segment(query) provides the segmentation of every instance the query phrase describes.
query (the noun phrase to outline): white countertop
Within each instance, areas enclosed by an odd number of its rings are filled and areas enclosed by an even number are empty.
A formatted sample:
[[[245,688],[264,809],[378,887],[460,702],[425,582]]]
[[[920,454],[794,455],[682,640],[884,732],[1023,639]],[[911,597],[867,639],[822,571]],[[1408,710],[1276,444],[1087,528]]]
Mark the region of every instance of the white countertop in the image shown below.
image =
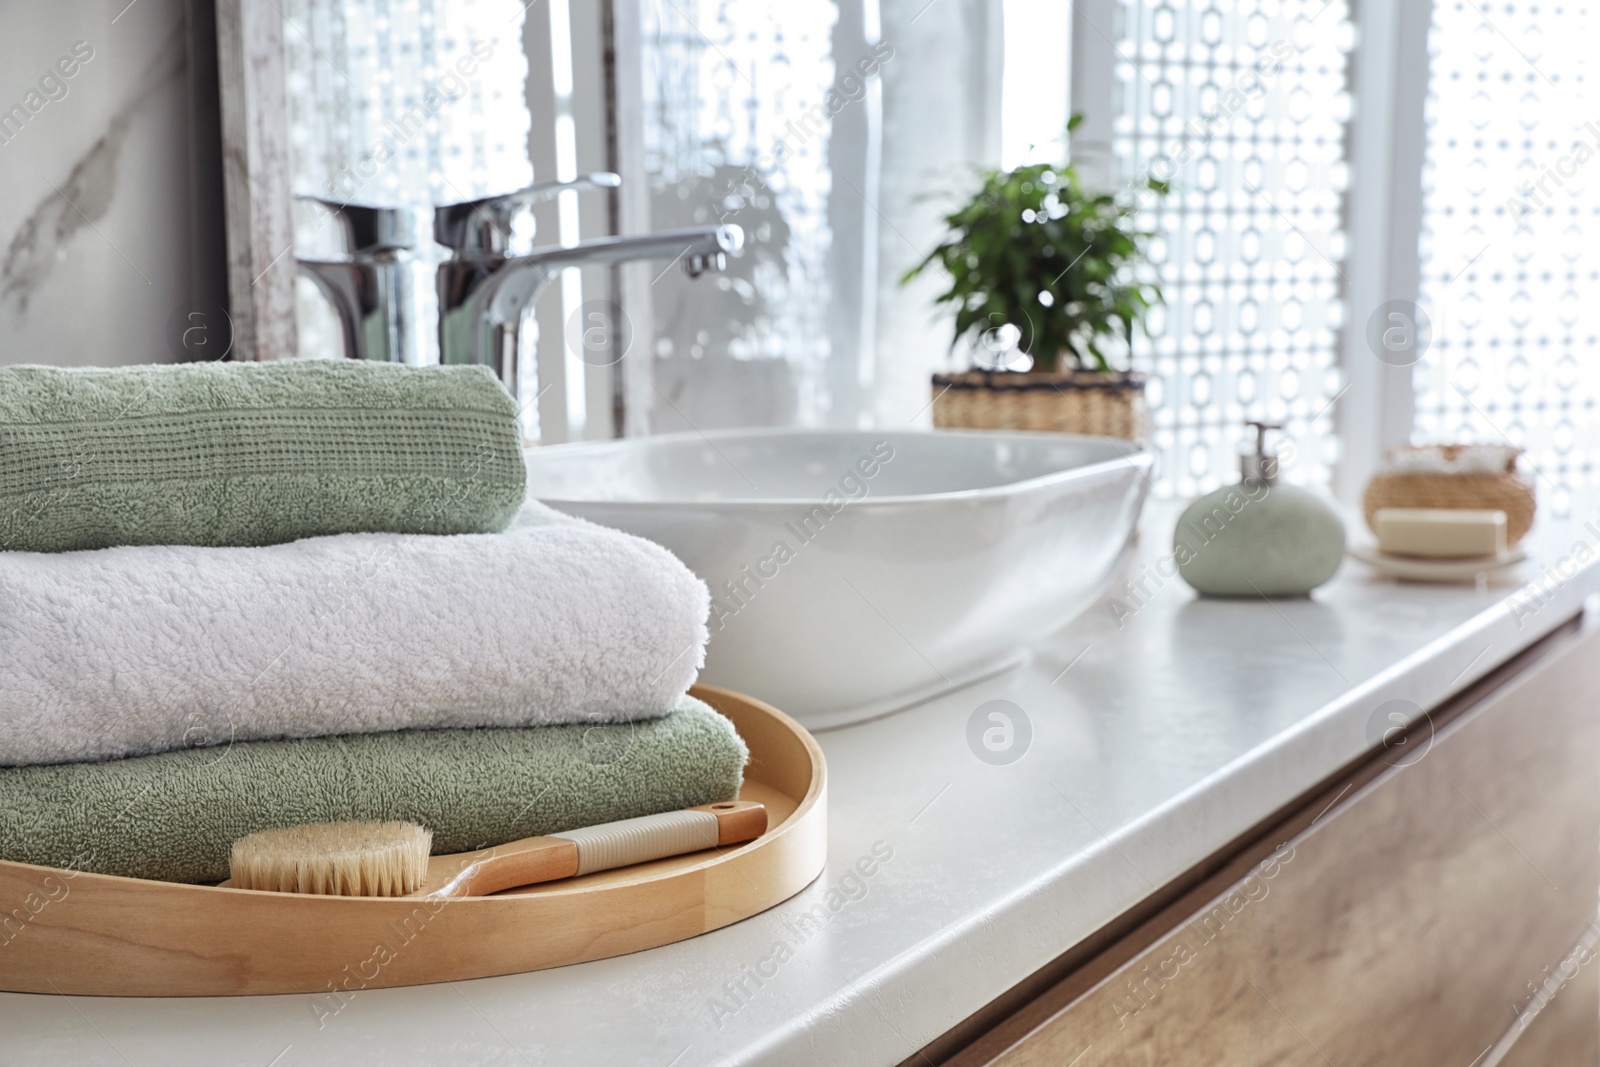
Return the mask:
[[[1543,523],[1515,580],[1532,581],[1568,556],[1537,601],[1518,592],[1515,582],[1483,588],[1395,585],[1351,561],[1312,601],[1200,602],[1177,578],[1148,582],[1146,603],[1120,625],[1104,603],[1042,645],[1029,665],[874,722],[819,734],[830,769],[830,856],[823,876],[795,899],[741,924],[662,949],[550,971],[439,986],[362,992],[320,1027],[313,996],[147,1000],[0,994],[0,1064],[269,1065],[634,1064],[662,1067],[712,1063],[893,1065],[1376,743],[1386,725],[1378,706],[1396,699],[1431,708],[1577,613],[1600,588],[1600,537],[1573,524]],[[1008,765],[987,765],[968,747],[968,721],[979,705],[999,698],[1024,709],[1034,735],[1024,757]],[[1165,552],[1171,517],[1151,516],[1133,573]],[[833,892],[835,908],[807,934],[794,920]]]

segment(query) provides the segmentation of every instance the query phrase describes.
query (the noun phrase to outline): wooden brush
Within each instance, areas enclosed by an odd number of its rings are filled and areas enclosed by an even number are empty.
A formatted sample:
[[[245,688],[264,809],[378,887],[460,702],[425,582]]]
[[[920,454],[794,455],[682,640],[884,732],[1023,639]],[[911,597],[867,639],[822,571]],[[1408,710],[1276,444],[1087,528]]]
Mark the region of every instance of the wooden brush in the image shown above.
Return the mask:
[[[473,852],[429,857],[432,834],[419,825],[403,822],[350,822],[319,824],[261,831],[234,842],[230,858],[230,878],[223,887],[295,893],[352,896],[481,896],[508,889],[754,840],[767,830],[767,815],[762,803],[729,801],[529,838]]]

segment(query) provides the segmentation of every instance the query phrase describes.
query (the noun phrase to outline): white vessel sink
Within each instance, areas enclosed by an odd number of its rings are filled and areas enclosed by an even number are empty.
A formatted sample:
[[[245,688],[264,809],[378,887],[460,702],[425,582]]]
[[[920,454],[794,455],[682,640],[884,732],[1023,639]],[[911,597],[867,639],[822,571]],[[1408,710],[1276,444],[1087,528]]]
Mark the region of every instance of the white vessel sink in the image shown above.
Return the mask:
[[[780,430],[691,433],[531,449],[527,454],[530,495],[564,511],[656,541],[672,550],[710,586],[713,598],[708,659],[700,680],[765,699],[814,729],[836,726],[884,713],[1005,667],[1024,656],[1029,644],[1065,624],[1096,600],[1130,538],[1146,493],[1152,454],[1133,443],[1105,438],[1018,432]]]

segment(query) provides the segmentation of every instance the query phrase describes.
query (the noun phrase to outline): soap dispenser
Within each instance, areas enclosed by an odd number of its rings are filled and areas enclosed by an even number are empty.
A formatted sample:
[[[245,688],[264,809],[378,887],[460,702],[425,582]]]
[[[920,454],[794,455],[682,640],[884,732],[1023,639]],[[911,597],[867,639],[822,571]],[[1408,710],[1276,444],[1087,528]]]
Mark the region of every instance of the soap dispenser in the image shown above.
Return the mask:
[[[1333,577],[1345,552],[1345,528],[1333,506],[1307,489],[1279,482],[1279,457],[1267,449],[1267,432],[1282,429],[1282,424],[1249,421],[1256,431],[1255,451],[1241,456],[1242,482],[1215,491],[1191,503],[1182,516],[1174,533],[1173,550],[1182,579],[1202,594],[1217,596],[1303,596]]]

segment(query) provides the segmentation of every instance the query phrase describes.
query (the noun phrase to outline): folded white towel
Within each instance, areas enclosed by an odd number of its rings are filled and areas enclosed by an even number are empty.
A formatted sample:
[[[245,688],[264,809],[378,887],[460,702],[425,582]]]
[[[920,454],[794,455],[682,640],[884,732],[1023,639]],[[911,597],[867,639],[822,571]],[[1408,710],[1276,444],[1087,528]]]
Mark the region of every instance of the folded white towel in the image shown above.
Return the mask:
[[[0,552],[0,765],[92,760],[240,740],[423,728],[629,721],[670,712],[703,664],[709,601],[705,585],[661,546],[529,503],[506,533],[445,536],[349,533],[259,548],[125,547],[54,554]]]

